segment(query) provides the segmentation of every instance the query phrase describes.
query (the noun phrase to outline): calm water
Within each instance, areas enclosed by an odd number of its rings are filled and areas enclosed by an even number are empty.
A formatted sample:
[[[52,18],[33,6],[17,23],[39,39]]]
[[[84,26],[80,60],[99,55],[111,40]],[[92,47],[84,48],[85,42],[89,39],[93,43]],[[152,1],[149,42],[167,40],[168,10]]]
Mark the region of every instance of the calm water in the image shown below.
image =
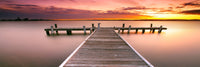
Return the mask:
[[[88,35],[82,35],[78,34],[67,36],[68,35],[54,36],[47,36],[43,28],[47,28],[56,23],[58,24],[58,27],[81,27],[84,25],[89,28],[93,22],[96,26],[98,22],[101,22],[101,26],[121,26],[124,22],[128,28],[128,25],[143,27],[150,26],[150,22],[154,24],[154,26],[158,26],[162,25],[168,28],[168,30],[164,31],[160,34],[156,33],[152,34],[147,31],[145,34],[134,34],[135,31],[131,31],[133,34],[119,34],[127,41],[142,55],[151,63],[156,67],[200,67],[200,51],[200,38],[199,33],[200,25],[199,21],[27,21],[21,22],[1,21],[0,24],[0,67],[56,67],[60,65],[69,55]],[[59,32],[62,33],[64,32]]]

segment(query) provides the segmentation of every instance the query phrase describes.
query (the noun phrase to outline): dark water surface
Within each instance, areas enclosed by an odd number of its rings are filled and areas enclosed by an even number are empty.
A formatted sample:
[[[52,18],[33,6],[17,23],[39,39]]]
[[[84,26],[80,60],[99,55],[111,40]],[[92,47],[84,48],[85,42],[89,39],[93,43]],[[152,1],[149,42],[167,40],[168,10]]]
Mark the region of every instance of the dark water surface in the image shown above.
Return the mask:
[[[0,67],[55,67],[59,66],[72,51],[78,47],[81,42],[85,40],[88,35],[76,34],[68,36],[67,35],[55,36],[47,36],[43,28],[47,28],[56,23],[58,24],[58,27],[81,27],[84,25],[89,28],[93,22],[96,26],[100,22],[103,27],[111,26],[109,27],[118,26],[122,26],[122,23],[125,23],[127,28],[129,24],[130,25],[137,27],[145,27],[150,26],[150,22],[154,24],[153,26],[158,26],[162,25],[168,28],[168,30],[164,31],[160,34],[156,33],[152,34],[147,31],[145,34],[137,33],[139,34],[134,34],[135,30],[131,31],[132,34],[119,34],[127,41],[142,55],[151,63],[156,67],[200,67],[200,51],[200,25],[199,21],[22,21],[17,22],[15,21],[0,21]],[[66,33],[64,32],[58,32],[61,33]]]

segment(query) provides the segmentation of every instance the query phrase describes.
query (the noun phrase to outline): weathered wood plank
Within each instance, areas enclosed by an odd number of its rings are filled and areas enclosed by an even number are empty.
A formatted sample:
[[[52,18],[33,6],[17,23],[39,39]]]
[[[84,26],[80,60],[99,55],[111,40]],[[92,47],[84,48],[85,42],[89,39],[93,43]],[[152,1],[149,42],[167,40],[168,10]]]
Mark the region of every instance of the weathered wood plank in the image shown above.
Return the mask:
[[[78,50],[77,52],[72,55],[71,56],[66,62],[63,66],[59,66],[62,67],[98,67],[152,67],[152,65],[148,65],[144,60],[122,39],[120,37],[117,33],[114,32],[114,29],[108,28],[100,28],[100,29],[95,31],[84,43]]]
[[[150,29],[148,30],[153,29],[159,30],[161,28],[159,27],[134,27],[130,28],[126,27],[128,28],[124,28],[124,30],[128,30],[129,29],[133,30],[138,29],[142,30],[143,29]],[[115,30],[122,29],[121,27],[115,27]],[[168,28],[163,28],[161,29],[166,30]]]

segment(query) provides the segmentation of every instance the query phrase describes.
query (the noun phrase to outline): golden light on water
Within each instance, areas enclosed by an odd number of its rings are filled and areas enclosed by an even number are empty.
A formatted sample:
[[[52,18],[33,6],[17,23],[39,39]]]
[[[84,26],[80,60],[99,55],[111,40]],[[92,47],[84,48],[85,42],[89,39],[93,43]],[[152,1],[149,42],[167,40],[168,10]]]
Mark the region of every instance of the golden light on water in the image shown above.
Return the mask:
[[[198,15],[194,15],[180,14],[157,14],[154,12],[146,12],[148,13],[144,15],[148,15],[153,17],[149,19],[185,19],[189,20],[196,19],[200,19],[200,16]]]

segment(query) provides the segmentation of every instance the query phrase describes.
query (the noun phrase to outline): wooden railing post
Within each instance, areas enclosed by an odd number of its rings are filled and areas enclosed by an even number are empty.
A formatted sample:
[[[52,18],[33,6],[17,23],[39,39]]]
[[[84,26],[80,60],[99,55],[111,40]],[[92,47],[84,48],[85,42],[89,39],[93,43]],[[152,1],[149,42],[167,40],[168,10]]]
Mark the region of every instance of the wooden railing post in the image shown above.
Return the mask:
[[[155,29],[153,29],[152,33],[156,32],[155,31]]]
[[[123,22],[122,29],[122,33],[124,33],[124,29],[125,25]]]
[[[49,36],[50,35],[49,31],[46,30],[46,34]]]
[[[55,28],[57,28],[57,24],[53,24],[55,25]]]
[[[120,28],[118,28],[118,33],[120,33]]]
[[[136,34],[138,31],[138,29],[136,29]]]
[[[90,35],[93,31],[93,28],[90,28]]]
[[[142,33],[145,33],[145,29],[142,29]]]
[[[150,29],[150,33],[152,30],[153,24],[151,22]]]
[[[159,30],[158,33],[161,33],[162,31],[162,25],[161,25]]]
[[[51,26],[51,34],[54,34],[53,26]]]
[[[57,24],[54,24],[56,29],[57,29]],[[56,30],[56,34],[58,35],[58,30]]]
[[[100,29],[100,24],[102,23],[98,23],[98,29]]]
[[[85,36],[86,32],[86,28],[87,27],[83,26],[84,34]]]
[[[129,34],[131,29],[131,25],[129,25],[128,34]]]
[[[94,31],[95,27],[94,28],[94,24],[92,24],[92,31]]]

